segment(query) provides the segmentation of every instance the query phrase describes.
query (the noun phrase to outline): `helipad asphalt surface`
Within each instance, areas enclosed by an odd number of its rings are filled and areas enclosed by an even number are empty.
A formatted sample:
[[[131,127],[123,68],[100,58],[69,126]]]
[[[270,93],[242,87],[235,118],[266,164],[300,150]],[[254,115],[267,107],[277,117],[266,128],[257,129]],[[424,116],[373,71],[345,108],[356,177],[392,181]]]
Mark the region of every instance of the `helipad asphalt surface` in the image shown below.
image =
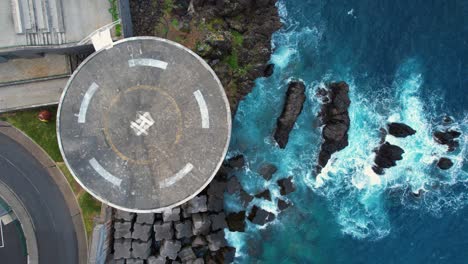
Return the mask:
[[[139,212],[158,211],[183,203],[197,194],[209,183],[221,164],[228,147],[231,125],[229,106],[223,87],[211,68],[200,58],[192,52],[178,44],[157,38],[144,37],[126,39],[115,43],[112,48],[102,50],[92,55],[77,69],[67,85],[59,107],[57,130],[62,153],[73,174],[84,188],[105,203],[120,209]]]

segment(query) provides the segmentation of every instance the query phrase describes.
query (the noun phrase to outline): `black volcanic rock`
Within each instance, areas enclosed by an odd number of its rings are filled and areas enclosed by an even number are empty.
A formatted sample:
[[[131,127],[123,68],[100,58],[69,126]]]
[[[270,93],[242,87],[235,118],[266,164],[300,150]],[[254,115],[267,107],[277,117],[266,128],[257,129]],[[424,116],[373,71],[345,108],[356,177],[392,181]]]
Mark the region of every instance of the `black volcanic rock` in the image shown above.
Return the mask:
[[[274,220],[275,219],[275,215],[272,213],[260,208],[256,206],[253,206],[250,213],[247,218],[253,223],[259,225],[263,225]]]
[[[395,145],[393,145],[387,142],[383,143],[376,152],[376,156],[374,161],[375,165],[371,168],[378,174],[383,174],[383,169],[388,168],[395,166],[396,166],[396,161],[402,159],[402,155],[405,151],[399,147]]]
[[[293,128],[299,114],[301,113],[306,96],[305,95],[305,86],[303,82],[299,81],[293,81],[289,83],[283,110],[280,116],[277,120],[277,126],[274,135],[274,139],[278,144],[280,148],[285,148],[288,142],[289,134]]]
[[[349,87],[347,83],[343,82],[339,82],[335,83],[331,83],[327,85],[327,89],[321,89],[316,93],[321,98],[323,102],[319,116],[323,125],[322,134],[323,142],[320,150],[317,170],[318,174],[325,165],[326,165],[332,154],[345,148],[348,144],[348,132],[350,125],[350,121],[348,111],[351,102],[349,98]]]
[[[264,191],[259,193],[254,196],[257,198],[262,198],[266,200],[271,201],[271,195],[269,190],[267,189],[268,190],[264,190]]]
[[[292,176],[290,176],[290,177],[278,180],[277,183],[280,187],[280,194],[284,196],[284,195],[288,195],[290,193],[295,191],[296,189],[296,188],[292,180]]]
[[[396,137],[405,137],[410,136],[416,133],[416,131],[406,124],[393,122],[388,124],[388,134],[392,135]]]
[[[448,150],[449,152],[453,151],[459,146],[459,142],[456,140],[461,134],[461,132],[449,129],[448,130],[442,131],[435,131],[433,135],[435,140],[440,144],[446,145],[448,146]]]
[[[243,167],[245,163],[245,159],[243,155],[239,155],[234,157],[233,157],[227,160],[227,166],[231,168],[235,168],[238,169]]]
[[[280,211],[282,211],[289,207],[291,204],[288,202],[284,200],[280,199],[278,199],[277,204],[278,207]]]
[[[271,164],[265,164],[259,169],[258,173],[262,175],[265,180],[269,180],[271,179],[273,174],[277,172],[277,169],[275,165]]]
[[[245,224],[246,212],[244,211],[240,211],[242,212],[234,213],[230,213],[226,218],[227,224],[230,231],[244,232],[245,230]]]
[[[449,159],[445,157],[441,157],[443,158],[440,158],[437,164],[438,167],[443,170],[447,170],[451,168],[453,166],[453,162]]]
[[[274,71],[274,66],[276,65],[272,64],[269,64],[265,67],[264,72],[264,77],[268,77],[272,75]]]

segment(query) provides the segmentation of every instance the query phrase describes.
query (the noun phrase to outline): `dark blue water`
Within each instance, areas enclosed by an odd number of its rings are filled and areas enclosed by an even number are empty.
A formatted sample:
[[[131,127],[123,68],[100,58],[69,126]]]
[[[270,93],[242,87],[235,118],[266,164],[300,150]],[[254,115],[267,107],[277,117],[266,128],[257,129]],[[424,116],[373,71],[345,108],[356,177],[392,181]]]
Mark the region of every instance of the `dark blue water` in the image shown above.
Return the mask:
[[[355,1],[298,1],[280,0],[278,6],[285,26],[273,36],[274,53],[271,60],[275,65],[275,72],[271,77],[258,79],[254,90],[240,105],[233,124],[233,134],[229,155],[244,154],[248,166],[237,174],[244,188],[253,194],[268,187],[272,193],[273,202],[255,199],[249,207],[255,204],[276,214],[278,219],[262,228],[248,223],[247,233],[227,233],[228,241],[238,248],[236,260],[240,263],[252,262],[269,263],[468,263],[468,170],[467,166],[468,100],[468,1],[422,1],[418,0],[376,1],[367,0]],[[312,175],[321,141],[320,128],[313,126],[320,104],[314,96],[316,90],[327,82],[342,80],[350,84],[351,94],[349,146],[334,155],[319,176]],[[290,78],[302,79],[306,84],[307,101],[292,133],[286,150],[278,149],[272,138],[276,120],[282,109],[286,87]],[[414,136],[402,139],[387,137],[390,143],[400,146],[406,151],[398,166],[387,170],[383,177],[372,173],[373,151],[380,139],[379,129],[391,121],[406,123],[418,131]],[[449,126],[462,132],[459,150],[447,154],[446,147],[436,144],[432,137],[433,131],[441,127],[441,118],[449,114],[456,121]],[[275,180],[292,175],[298,190],[287,198],[295,205],[280,214],[276,206],[276,200],[280,195]],[[273,163],[280,169],[268,183],[256,172],[264,162]],[[455,164],[450,170],[442,172],[434,164],[441,156],[449,157]],[[227,197],[226,207],[232,211],[241,210],[236,197]],[[425,194],[419,199],[410,194],[424,189]]]

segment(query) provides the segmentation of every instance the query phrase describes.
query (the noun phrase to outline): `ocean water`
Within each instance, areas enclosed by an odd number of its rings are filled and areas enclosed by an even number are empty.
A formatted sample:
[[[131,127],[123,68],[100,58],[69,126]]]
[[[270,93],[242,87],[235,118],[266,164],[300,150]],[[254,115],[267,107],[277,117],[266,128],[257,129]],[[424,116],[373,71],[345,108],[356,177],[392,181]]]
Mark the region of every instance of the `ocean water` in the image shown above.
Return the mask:
[[[228,243],[237,247],[236,262],[241,263],[468,263],[468,167],[467,163],[468,119],[468,1],[374,0],[347,1],[341,0],[279,0],[278,6],[284,27],[273,35],[272,45],[275,51],[270,61],[275,64],[275,72],[271,77],[257,79],[255,88],[240,105],[233,124],[233,134],[228,156],[244,154],[248,166],[235,173],[244,187],[251,195],[268,188],[274,197],[272,202],[255,199],[248,208],[255,204],[278,215],[275,221],[262,227],[248,223],[246,233],[227,232]],[[350,86],[351,105],[349,110],[351,121],[348,147],[334,154],[320,175],[313,174],[321,141],[320,129],[317,125],[317,113],[321,105],[315,96],[316,90],[328,82],[345,80]],[[277,118],[281,112],[287,84],[292,78],[305,81],[307,99],[285,149],[279,149],[272,138]],[[388,136],[386,140],[405,149],[402,160],[382,176],[375,175],[371,169],[374,158],[373,150],[378,146],[381,128],[388,122],[404,122],[418,132],[413,136],[401,139]],[[442,117],[448,115],[455,121],[447,127],[461,131],[460,146],[455,152],[448,153],[446,147],[438,144],[432,138],[432,131],[443,128]],[[298,190],[286,198],[295,205],[279,213],[275,202],[280,195],[276,180],[292,175]],[[279,169],[270,182],[265,181],[257,172],[263,163],[274,163]],[[434,163],[442,156],[449,157],[455,165],[447,171],[440,171]],[[228,211],[242,211],[236,196],[227,196],[225,206]],[[424,194],[419,197],[414,196],[421,190]]]

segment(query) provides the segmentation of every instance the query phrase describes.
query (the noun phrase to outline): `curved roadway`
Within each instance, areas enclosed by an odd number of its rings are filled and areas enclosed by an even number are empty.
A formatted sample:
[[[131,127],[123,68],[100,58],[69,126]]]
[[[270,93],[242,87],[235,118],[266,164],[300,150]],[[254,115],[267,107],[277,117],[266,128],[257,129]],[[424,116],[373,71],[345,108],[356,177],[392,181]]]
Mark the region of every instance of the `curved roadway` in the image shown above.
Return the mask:
[[[72,217],[69,209],[62,193],[54,181],[45,167],[30,153],[22,146],[15,141],[0,132],[0,181],[4,182],[20,199],[31,217],[35,230],[37,241],[39,259],[39,263],[62,263],[73,264],[78,263],[79,256],[77,238]]]

